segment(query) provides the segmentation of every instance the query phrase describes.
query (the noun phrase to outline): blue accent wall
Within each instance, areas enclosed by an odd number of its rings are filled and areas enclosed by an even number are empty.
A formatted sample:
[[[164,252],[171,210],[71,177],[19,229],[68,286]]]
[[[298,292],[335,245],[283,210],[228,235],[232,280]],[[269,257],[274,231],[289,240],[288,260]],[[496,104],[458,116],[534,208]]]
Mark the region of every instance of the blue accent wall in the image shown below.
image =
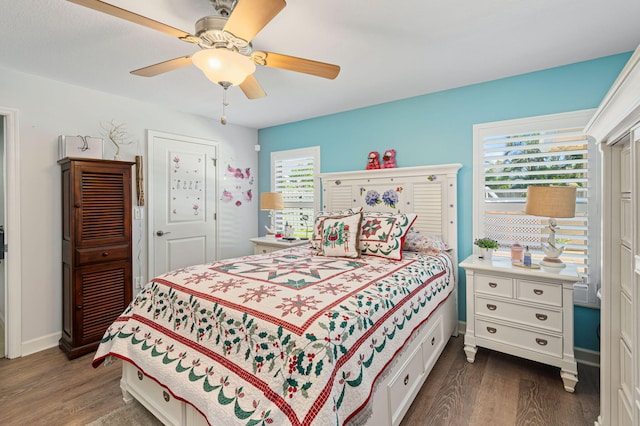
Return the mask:
[[[472,125],[482,123],[586,109],[596,108],[630,57],[630,52],[607,57],[406,99],[259,130],[260,149],[259,160],[258,188],[261,193],[270,189],[270,152],[312,146],[321,146],[321,172],[332,172],[364,169],[369,151],[383,152],[391,148],[396,150],[397,167],[402,167],[448,163],[460,163],[464,166],[459,173],[458,216],[458,239],[459,259],[463,259],[472,253]],[[599,351],[597,331],[600,310],[575,306],[575,347]],[[466,282],[461,272],[459,290],[459,318],[466,321]],[[260,218],[260,230],[267,222],[266,215]]]

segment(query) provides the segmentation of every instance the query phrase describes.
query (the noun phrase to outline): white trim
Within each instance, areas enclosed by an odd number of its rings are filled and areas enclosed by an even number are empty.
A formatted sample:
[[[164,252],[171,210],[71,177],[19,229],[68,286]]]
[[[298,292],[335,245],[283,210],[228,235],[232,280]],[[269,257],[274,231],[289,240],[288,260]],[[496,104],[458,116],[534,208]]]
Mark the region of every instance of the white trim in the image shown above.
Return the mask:
[[[19,111],[16,109],[0,107],[0,116],[5,116],[5,182],[6,212],[5,219],[7,224],[6,233],[6,243],[10,251],[7,255],[5,296],[6,318],[6,357],[15,358],[22,356],[22,309],[21,252],[20,190],[21,186],[20,175],[19,125]]]
[[[21,348],[22,356],[26,356],[35,353],[58,346],[59,341],[61,338],[61,332],[56,332],[24,342],[21,344]]]

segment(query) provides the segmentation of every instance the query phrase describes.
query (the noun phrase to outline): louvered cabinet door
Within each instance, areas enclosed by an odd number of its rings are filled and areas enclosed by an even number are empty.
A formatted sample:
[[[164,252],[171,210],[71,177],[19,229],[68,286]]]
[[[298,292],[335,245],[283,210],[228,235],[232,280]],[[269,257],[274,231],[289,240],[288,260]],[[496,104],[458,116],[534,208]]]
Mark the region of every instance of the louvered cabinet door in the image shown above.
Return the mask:
[[[72,358],[94,351],[107,328],[124,311],[132,296],[132,250],[131,246],[132,220],[132,163],[106,160],[64,159],[59,162],[62,169],[62,252],[63,272],[62,276],[63,298],[62,336],[59,346]]]
[[[94,265],[86,267],[77,268],[75,272],[75,289],[74,324],[75,328],[74,333],[76,346],[82,346],[98,342],[112,322],[124,311],[131,299],[131,265],[127,260],[118,262],[110,262],[105,265]]]

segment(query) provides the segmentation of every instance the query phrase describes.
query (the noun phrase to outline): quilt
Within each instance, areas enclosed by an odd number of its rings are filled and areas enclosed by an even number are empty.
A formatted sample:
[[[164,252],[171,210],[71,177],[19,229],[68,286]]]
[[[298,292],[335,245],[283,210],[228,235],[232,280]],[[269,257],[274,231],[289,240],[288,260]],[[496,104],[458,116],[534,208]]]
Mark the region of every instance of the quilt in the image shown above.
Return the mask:
[[[296,247],[267,254],[234,258],[172,271],[151,280],[140,292],[125,311],[106,331],[93,361],[94,368],[112,355],[130,362],[172,393],[174,397],[192,404],[212,424],[273,425],[344,425],[361,416],[370,401],[376,380],[416,330],[455,288],[452,260],[447,255],[431,256],[409,253],[400,261],[369,256],[353,259],[317,256],[310,248]]]

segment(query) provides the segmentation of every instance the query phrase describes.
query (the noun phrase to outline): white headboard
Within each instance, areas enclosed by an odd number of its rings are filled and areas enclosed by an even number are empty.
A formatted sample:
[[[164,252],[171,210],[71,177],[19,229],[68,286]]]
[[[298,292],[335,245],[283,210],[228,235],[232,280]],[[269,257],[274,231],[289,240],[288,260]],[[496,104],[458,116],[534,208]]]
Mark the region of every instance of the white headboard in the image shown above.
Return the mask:
[[[322,186],[322,209],[326,211],[341,210],[353,207],[362,207],[366,211],[392,211],[417,214],[417,219],[413,226],[421,232],[430,235],[439,236],[457,252],[457,173],[462,164],[441,165],[326,173],[320,175]],[[398,202],[390,204],[396,197]],[[383,196],[388,190],[387,197]],[[378,202],[373,203],[377,198]]]

